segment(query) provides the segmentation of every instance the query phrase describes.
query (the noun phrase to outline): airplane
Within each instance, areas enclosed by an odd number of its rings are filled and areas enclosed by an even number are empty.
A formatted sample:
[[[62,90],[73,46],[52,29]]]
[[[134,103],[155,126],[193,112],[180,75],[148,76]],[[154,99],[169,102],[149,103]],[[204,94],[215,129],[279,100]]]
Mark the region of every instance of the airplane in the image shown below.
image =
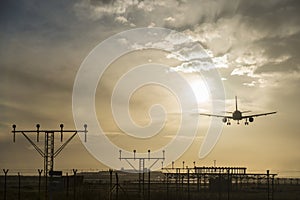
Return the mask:
[[[232,116],[224,115],[209,114],[203,113],[199,113],[199,115],[208,116],[224,118],[221,120],[228,125],[231,125],[230,120],[236,120],[238,125],[240,120],[245,119],[245,125],[249,125],[249,123],[254,121],[254,117],[264,116],[273,114],[277,113],[276,111],[272,112],[256,114],[252,115],[249,115],[243,116],[243,113],[247,113],[251,111],[239,111],[238,109],[237,100],[237,96],[235,96],[235,107],[236,107],[235,111],[231,112],[227,112],[230,113],[232,113]],[[249,122],[248,121],[249,119]]]

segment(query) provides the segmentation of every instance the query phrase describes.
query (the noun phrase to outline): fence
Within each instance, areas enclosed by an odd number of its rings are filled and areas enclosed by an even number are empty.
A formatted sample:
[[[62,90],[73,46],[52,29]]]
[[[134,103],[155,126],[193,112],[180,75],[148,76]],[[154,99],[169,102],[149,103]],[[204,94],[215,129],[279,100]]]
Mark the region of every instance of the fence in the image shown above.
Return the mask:
[[[35,175],[25,175],[21,172],[12,172],[3,169],[3,173],[0,177],[0,183],[2,187],[0,189],[0,199],[9,200],[20,199],[18,200],[35,199],[43,200],[47,199],[84,200],[94,199],[121,200],[125,199],[132,200],[138,199],[145,200],[172,200],[187,199],[191,200],[198,199],[278,199],[300,199],[300,179],[294,178],[275,178],[271,181],[262,177],[246,176],[235,177],[215,174],[211,176],[203,176],[199,179],[193,174],[181,174],[180,177],[176,177],[172,174],[167,174],[160,172],[151,172],[143,175],[144,179],[140,181],[139,174],[132,174],[119,171],[89,172],[82,172],[78,173],[76,169],[59,176],[45,177],[41,175],[41,171],[37,171]],[[268,181],[271,185],[273,180],[274,187],[268,188]]]

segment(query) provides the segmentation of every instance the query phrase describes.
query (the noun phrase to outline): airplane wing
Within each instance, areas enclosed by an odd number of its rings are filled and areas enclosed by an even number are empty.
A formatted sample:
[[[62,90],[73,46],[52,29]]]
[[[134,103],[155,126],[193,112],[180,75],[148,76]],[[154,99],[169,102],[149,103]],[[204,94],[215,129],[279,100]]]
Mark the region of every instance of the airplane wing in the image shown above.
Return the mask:
[[[278,112],[270,112],[268,113],[254,114],[255,115],[242,116],[243,120],[244,118],[255,117],[264,116],[274,114]]]
[[[199,115],[208,116],[216,117],[227,118],[232,119],[232,116],[219,115],[213,114],[199,113]]]

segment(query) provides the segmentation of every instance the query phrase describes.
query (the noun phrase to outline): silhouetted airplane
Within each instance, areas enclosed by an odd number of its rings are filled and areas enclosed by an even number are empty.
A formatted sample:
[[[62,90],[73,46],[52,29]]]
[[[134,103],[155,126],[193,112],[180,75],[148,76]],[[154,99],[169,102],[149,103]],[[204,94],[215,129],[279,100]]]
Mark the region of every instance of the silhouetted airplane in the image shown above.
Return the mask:
[[[239,121],[243,119],[245,119],[245,125],[249,125],[248,120],[249,118],[249,122],[253,122],[254,121],[254,117],[256,117],[268,115],[277,113],[278,112],[273,112],[257,114],[244,116],[241,114],[246,113],[251,111],[240,111],[238,110],[237,101],[237,96],[235,96],[235,100],[236,110],[233,112],[229,112],[227,113],[232,113],[232,116],[221,115],[211,114],[200,113],[200,115],[216,117],[220,117],[224,118],[221,120],[228,125],[231,125],[230,120],[230,119],[235,120],[237,120],[237,124],[239,124]]]

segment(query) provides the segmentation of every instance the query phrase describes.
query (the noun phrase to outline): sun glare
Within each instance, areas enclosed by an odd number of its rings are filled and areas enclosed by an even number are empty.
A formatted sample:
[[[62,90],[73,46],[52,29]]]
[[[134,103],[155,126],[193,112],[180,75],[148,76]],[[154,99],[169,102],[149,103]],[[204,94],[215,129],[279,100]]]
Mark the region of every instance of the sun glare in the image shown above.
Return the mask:
[[[209,94],[208,89],[206,85],[203,81],[202,79],[198,78],[194,78],[190,80],[190,84],[193,91],[197,99],[197,102],[200,103],[207,102],[209,99]]]

